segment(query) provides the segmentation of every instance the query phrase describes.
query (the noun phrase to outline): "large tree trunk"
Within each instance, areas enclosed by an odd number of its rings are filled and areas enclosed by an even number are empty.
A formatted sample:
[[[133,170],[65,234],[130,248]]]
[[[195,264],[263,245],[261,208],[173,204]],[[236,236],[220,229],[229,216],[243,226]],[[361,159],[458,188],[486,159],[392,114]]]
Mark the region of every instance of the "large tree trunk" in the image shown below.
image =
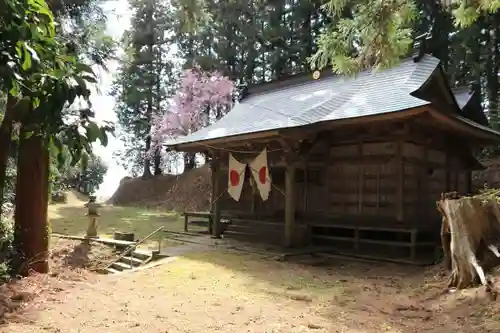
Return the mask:
[[[196,164],[195,157],[197,156],[193,153],[184,153],[184,171],[190,170],[195,168]]]
[[[161,152],[160,148],[157,148],[155,152],[154,161],[154,174],[155,176],[160,175],[162,174],[161,165]]]
[[[151,147],[151,138],[149,135],[146,139],[146,146],[144,158],[144,166],[142,178],[148,178],[152,177],[151,171],[150,168],[151,164],[150,159],[147,155]]]
[[[145,38],[147,41],[147,57],[148,65],[147,63],[148,73],[148,85],[147,106],[146,115],[149,126],[148,125],[146,144],[146,153],[150,152],[151,144],[151,124],[153,113],[153,96],[155,84],[154,79],[154,55],[155,33],[153,23],[154,25],[154,17],[155,1],[147,2],[147,15],[148,25]],[[149,156],[145,156],[144,165],[143,178],[147,178],[152,177],[150,166],[152,165]]]
[[[492,261],[487,260],[492,257],[491,252],[498,256],[497,244],[500,240],[500,211],[496,196],[459,197],[456,193],[442,194],[441,200],[437,203],[438,209],[443,216],[442,239],[445,256],[451,256],[451,274],[449,286],[460,289],[472,286],[480,282],[484,285],[488,285],[482,265],[491,265]],[[449,236],[446,234],[449,229]]]
[[[27,275],[31,269],[40,273],[46,273],[49,269],[48,261],[49,241],[49,230],[47,218],[48,192],[49,164],[49,155],[42,137],[36,136],[25,138],[25,133],[22,131],[20,140],[17,169],[16,199],[15,216],[15,225],[14,244],[18,253],[22,256],[22,265],[18,269],[20,275]]]

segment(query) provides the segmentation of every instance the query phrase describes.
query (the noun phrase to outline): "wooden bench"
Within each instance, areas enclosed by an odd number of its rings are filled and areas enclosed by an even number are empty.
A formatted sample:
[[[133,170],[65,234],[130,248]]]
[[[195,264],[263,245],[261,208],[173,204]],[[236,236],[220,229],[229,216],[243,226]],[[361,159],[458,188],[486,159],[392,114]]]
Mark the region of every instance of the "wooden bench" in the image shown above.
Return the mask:
[[[188,228],[189,218],[191,217],[207,219],[210,226],[211,222],[211,213],[209,212],[185,212],[183,213],[184,219],[184,231],[187,232],[188,232]]]
[[[211,231],[212,221],[212,213],[210,212],[185,212],[182,214],[184,217],[184,231],[188,233],[188,228],[189,218],[191,217],[207,219],[208,221],[208,225],[209,231]],[[220,223],[224,225],[230,224],[231,222],[231,216],[226,214],[221,214],[221,216]],[[225,230],[225,228],[222,229]]]

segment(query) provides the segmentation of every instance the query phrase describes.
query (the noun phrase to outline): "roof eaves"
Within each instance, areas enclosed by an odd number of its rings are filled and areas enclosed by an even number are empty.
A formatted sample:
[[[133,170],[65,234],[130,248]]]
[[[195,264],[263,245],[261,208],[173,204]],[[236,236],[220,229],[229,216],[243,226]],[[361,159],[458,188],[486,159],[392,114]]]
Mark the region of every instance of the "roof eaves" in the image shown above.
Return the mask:
[[[500,132],[496,130],[486,126],[482,125],[462,116],[456,115],[455,118],[462,122],[481,130],[492,134],[498,137],[499,141],[500,139]]]
[[[208,149],[214,148],[211,146],[221,142],[232,142],[245,141],[257,138],[265,138],[272,137],[278,135],[278,130],[265,130],[267,131],[262,131],[229,135],[225,137],[215,138],[210,138],[201,140],[184,142],[179,140],[171,140],[164,143],[163,142],[163,146],[177,150],[182,150],[183,148],[204,147]]]
[[[441,112],[436,110],[431,110],[430,113],[432,116],[442,121],[455,123],[456,126],[462,126],[462,129],[469,132],[471,134],[475,134],[476,137],[481,138],[488,141],[500,142],[500,132],[486,126],[481,125],[469,119],[462,116],[456,114],[446,113]]]

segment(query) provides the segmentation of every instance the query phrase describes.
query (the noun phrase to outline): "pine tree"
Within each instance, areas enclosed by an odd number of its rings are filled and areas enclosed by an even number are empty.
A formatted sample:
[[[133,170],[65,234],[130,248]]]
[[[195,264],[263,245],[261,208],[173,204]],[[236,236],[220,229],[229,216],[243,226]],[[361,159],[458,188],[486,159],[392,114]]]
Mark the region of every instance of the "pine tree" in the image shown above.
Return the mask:
[[[151,160],[153,160],[154,171],[155,175],[161,174],[161,153],[159,147],[152,157],[147,154],[152,146],[151,129],[151,124],[155,116],[161,113],[175,85],[175,67],[168,58],[171,45],[168,35],[171,30],[170,22],[172,15],[172,11],[166,1],[156,0],[132,0],[130,5],[134,11],[134,15],[132,19],[132,28],[124,33],[123,42],[125,53],[118,75],[115,80],[112,94],[117,100],[116,109],[119,125],[119,135],[125,146],[125,150],[119,153],[118,157],[126,167],[137,173],[141,164],[143,177],[151,177]]]

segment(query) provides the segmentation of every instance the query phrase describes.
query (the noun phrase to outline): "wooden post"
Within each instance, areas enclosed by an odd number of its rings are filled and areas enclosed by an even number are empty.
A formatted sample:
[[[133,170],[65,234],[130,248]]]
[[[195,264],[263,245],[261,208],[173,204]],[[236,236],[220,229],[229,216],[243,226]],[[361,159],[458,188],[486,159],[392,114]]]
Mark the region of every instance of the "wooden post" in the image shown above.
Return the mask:
[[[294,235],[295,227],[295,179],[296,167],[290,159],[291,158],[287,158],[287,163],[285,177],[285,238],[284,242],[286,247],[290,247],[293,246]]]
[[[380,186],[381,184],[380,179],[381,167],[381,163],[377,164],[376,175],[376,197],[377,195],[376,202],[376,214],[379,215],[380,213],[380,193],[381,195]]]
[[[303,205],[302,210],[304,214],[307,212],[307,198],[308,180],[308,168],[307,163],[306,161],[303,171],[304,170],[303,192]]]
[[[363,201],[364,179],[364,173],[363,154],[363,144],[364,143],[360,142],[358,148],[359,159],[358,170],[358,212],[361,216],[362,213],[363,205]]]
[[[188,232],[188,216],[186,212],[184,214],[184,232]]]
[[[423,158],[424,158],[423,163],[423,181],[421,185],[421,192],[420,196],[422,197],[421,202],[422,200],[422,207],[420,207],[421,211],[421,219],[426,221],[428,216],[429,210],[429,187],[430,189],[429,182],[429,165],[428,161],[429,159],[428,154],[429,156],[428,149],[428,143],[425,143],[424,147]]]
[[[399,138],[397,144],[397,156],[396,161],[398,178],[397,185],[397,201],[396,199],[397,210],[396,217],[399,222],[403,221],[404,211],[404,171],[403,150],[403,146],[404,142],[402,138]]]
[[[211,168],[212,168],[212,185],[213,190],[211,216],[212,214],[212,232],[213,238],[220,238],[221,233],[220,218],[220,201],[219,201],[221,193],[220,188],[219,173],[220,175],[220,158],[218,155],[214,154],[212,158]]]
[[[416,260],[417,241],[417,229],[412,229],[411,234],[411,240],[410,257],[413,262],[414,261]]]

